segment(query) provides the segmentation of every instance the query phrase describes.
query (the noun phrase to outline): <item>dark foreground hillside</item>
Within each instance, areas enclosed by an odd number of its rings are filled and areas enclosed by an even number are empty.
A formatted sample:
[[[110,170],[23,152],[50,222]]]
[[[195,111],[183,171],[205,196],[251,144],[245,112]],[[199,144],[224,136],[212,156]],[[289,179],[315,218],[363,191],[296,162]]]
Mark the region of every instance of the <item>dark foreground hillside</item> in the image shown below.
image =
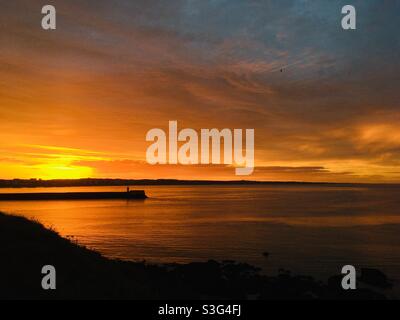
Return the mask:
[[[293,276],[288,272],[283,271],[275,277],[262,276],[258,269],[249,265],[228,261],[220,262],[212,261],[182,265],[169,265],[157,266],[148,264],[107,259],[96,252],[85,248],[67,239],[61,237],[54,231],[44,228],[41,224],[19,217],[0,213],[0,299],[178,299],[205,299],[209,298],[226,299],[377,299],[384,299],[384,296],[369,289],[359,289],[351,292],[342,290],[340,286],[341,277],[333,277],[325,284],[315,281],[311,277]],[[41,270],[44,265],[54,265],[57,271],[57,290],[44,291],[41,287],[42,274]],[[383,283],[378,281],[376,285],[385,287],[385,278]]]

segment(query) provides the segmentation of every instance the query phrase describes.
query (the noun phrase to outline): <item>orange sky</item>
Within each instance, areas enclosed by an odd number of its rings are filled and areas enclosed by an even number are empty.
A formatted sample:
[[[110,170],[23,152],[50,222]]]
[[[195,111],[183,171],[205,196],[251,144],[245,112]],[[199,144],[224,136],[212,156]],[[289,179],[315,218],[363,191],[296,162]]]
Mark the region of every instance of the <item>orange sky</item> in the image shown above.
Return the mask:
[[[399,62],[395,55],[400,47],[389,38],[391,30],[398,30],[398,19],[391,19],[393,8],[377,11],[371,1],[360,2],[360,11],[363,15],[362,29],[349,34],[338,28],[335,14],[341,5],[309,5],[308,10],[290,1],[270,2],[233,2],[230,8],[222,8],[213,2],[153,1],[140,5],[127,1],[53,1],[58,13],[56,31],[45,31],[40,28],[40,6],[37,1],[18,0],[2,4],[0,39],[0,178],[75,178],[92,177],[117,178],[238,179],[233,169],[225,166],[151,166],[146,163],[146,132],[153,128],[167,128],[169,120],[177,120],[180,129],[187,128],[255,128],[255,170],[253,175],[243,178],[258,180],[334,181],[345,182],[400,182],[399,157],[400,153]]]

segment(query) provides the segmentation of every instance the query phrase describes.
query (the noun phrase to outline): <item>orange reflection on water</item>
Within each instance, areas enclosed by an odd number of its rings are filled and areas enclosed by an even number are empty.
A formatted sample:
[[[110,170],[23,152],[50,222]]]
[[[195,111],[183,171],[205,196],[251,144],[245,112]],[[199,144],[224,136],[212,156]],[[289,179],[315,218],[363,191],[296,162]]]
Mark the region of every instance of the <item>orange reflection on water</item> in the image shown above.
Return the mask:
[[[325,274],[337,272],[337,266],[350,261],[362,265],[376,266],[377,261],[381,269],[393,272],[400,271],[400,205],[399,188],[363,187],[351,188],[315,187],[299,186],[293,187],[254,186],[144,186],[149,199],[129,201],[124,200],[8,202],[0,202],[0,210],[18,214],[37,219],[46,225],[53,227],[64,236],[73,236],[81,243],[112,257],[133,260],[146,260],[156,262],[183,262],[213,259],[230,259],[252,263],[272,272],[282,267],[305,273],[316,274]],[[67,188],[29,189],[32,192],[96,191],[123,191],[123,187],[90,187],[86,188]],[[266,250],[272,255],[266,260],[261,254]],[[5,192],[27,192],[23,189],[9,189]]]

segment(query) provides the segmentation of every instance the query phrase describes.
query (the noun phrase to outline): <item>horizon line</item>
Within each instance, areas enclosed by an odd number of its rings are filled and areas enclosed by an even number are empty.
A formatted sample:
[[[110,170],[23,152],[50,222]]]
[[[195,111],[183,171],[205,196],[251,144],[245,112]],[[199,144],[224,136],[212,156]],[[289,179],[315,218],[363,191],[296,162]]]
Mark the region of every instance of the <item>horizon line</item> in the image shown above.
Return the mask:
[[[281,180],[248,180],[244,179],[238,180],[221,180],[199,179],[187,179],[165,178],[155,179],[115,178],[82,178],[70,179],[66,178],[54,179],[30,178],[24,179],[19,178],[7,179],[0,179],[0,189],[2,187],[1,183],[12,183],[14,182],[29,183],[74,182],[106,182],[114,182],[141,183],[148,182],[157,184],[158,183],[169,183],[171,186],[175,183],[187,184],[192,183],[215,184],[311,184],[318,185],[316,184],[333,185],[400,185],[400,182],[338,182],[316,181]]]

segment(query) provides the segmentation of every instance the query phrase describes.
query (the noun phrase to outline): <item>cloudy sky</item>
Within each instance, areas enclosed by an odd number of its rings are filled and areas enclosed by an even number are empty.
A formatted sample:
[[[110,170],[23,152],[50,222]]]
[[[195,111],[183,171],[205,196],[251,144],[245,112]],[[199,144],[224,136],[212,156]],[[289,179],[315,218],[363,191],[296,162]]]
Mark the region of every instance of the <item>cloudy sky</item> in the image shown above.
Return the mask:
[[[41,27],[41,7],[48,2],[33,0],[1,1],[0,16],[0,178],[69,178],[92,177],[211,179],[236,179],[233,169],[222,166],[151,166],[146,163],[146,132],[153,128],[167,128],[169,120],[177,120],[179,128],[255,128],[255,173],[249,179],[276,180],[363,182],[400,182],[400,18],[400,1],[350,0],[357,10],[357,30],[345,31],[341,28],[341,7],[350,1],[303,0],[201,0],[139,1],[118,0],[55,0],[50,2],[57,8],[57,31],[44,31]]]

